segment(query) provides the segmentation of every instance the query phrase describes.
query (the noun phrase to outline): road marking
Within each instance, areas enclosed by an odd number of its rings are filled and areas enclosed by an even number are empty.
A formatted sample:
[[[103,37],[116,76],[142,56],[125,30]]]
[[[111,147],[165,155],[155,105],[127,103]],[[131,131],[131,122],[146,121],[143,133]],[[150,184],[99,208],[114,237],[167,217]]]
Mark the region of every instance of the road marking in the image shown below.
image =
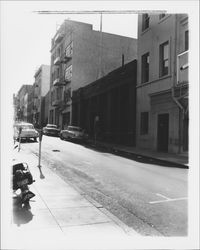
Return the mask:
[[[174,198],[169,198],[161,194],[157,193],[156,194],[156,195],[161,197],[165,199],[164,200],[160,200],[154,201],[149,202],[149,204],[153,204],[166,202],[175,201],[182,200],[186,200],[187,198],[188,197]]]
[[[160,203],[173,201],[184,200],[189,199],[186,197],[181,197],[183,198],[178,198],[170,199],[162,200],[158,201],[160,200],[156,201],[152,201],[148,203],[153,204]]]
[[[81,163],[86,164],[91,166],[93,164],[87,161],[84,161]]]
[[[157,193],[156,194],[156,195],[161,197],[167,200],[171,198],[169,198],[161,194]]]

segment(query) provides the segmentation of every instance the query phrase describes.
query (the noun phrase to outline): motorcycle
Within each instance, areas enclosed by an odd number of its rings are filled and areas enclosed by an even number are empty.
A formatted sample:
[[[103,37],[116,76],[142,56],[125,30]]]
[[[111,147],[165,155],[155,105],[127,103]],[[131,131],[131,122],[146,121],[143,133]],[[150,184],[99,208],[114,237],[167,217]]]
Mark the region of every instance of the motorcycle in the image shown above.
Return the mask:
[[[31,184],[36,181],[32,179],[34,178],[33,177],[30,171],[27,163],[18,163],[11,166],[13,167],[12,172],[12,185],[13,191],[15,195],[14,197],[17,198],[18,207],[21,208],[29,209],[31,208],[29,203],[30,199],[34,197],[35,195],[34,193],[30,191],[28,185],[32,185]],[[15,193],[19,190],[20,190],[20,194]]]

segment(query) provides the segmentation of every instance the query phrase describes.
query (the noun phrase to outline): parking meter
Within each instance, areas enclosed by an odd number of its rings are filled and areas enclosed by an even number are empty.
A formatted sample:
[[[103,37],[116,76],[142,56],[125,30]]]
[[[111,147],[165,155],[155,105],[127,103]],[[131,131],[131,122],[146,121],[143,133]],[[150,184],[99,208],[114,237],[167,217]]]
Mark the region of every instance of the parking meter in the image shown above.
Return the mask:
[[[19,127],[19,135],[21,135],[22,129],[22,127]]]
[[[38,130],[39,134],[39,141],[41,142],[42,141],[43,131],[44,130],[40,129]]]
[[[20,151],[21,147],[21,137],[22,127],[19,127],[19,139],[18,152]]]
[[[39,135],[39,160],[38,167],[40,170],[41,166],[41,143],[43,134],[43,130],[42,129],[38,129]]]

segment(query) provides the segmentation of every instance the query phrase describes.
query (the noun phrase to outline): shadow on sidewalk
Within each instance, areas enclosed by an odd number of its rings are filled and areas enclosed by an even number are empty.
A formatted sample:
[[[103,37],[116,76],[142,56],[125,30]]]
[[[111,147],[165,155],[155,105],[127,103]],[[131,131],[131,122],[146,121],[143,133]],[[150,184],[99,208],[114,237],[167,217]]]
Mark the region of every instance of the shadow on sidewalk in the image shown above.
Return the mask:
[[[31,211],[26,209],[27,208],[20,208],[19,203],[19,199],[17,198],[13,198],[13,224],[16,224],[19,228],[20,226],[20,225],[29,223],[33,218],[33,215]]]

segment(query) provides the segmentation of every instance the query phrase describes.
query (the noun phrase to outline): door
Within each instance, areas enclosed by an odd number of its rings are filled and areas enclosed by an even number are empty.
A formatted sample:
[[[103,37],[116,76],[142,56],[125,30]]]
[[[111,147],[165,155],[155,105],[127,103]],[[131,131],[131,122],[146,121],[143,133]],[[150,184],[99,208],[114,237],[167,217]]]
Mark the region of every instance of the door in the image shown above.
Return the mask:
[[[168,152],[168,148],[169,132],[169,114],[160,114],[158,115],[157,132],[157,150],[163,152]]]

